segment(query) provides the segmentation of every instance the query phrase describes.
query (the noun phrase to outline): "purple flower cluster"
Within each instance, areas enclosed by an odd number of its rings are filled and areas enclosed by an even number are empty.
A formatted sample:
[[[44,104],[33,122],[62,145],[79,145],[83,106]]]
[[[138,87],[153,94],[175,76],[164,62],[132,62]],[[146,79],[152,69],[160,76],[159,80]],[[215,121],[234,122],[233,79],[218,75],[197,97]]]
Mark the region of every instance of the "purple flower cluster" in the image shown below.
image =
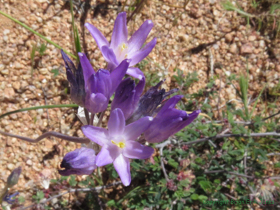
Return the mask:
[[[156,43],[156,38],[142,47],[153,26],[152,20],[145,21],[129,40],[126,22],[126,12],[118,14],[114,27],[110,44],[99,30],[91,24],[87,23],[85,25],[95,40],[105,59],[108,64],[107,69],[94,70],[85,54],[79,53],[80,64],[76,67],[62,50],[62,56],[64,60],[66,68],[67,78],[70,84],[71,99],[90,113],[92,118],[97,113],[104,112],[107,108],[111,98],[114,94],[114,98],[111,104],[111,111],[108,123],[108,129],[95,126],[91,123],[82,127],[83,134],[92,141],[102,147],[98,155],[90,146],[80,148],[66,154],[61,164],[64,169],[59,171],[60,174],[65,176],[73,174],[82,175],[88,175],[92,173],[95,168],[107,165],[113,163],[125,187],[131,184],[130,163],[129,159],[145,159],[150,158],[154,151],[153,147],[146,146],[140,143],[145,141],[149,143],[158,143],[163,141],[188,125],[199,115],[200,110],[195,111],[189,115],[184,111],[176,109],[176,105],[183,96],[177,95],[167,100],[165,98],[177,91],[177,88],[168,92],[159,88],[163,81],[151,88],[144,94],[142,94],[145,86],[145,77],[142,71],[134,66],[146,57],[152,50]],[[140,80],[137,83],[129,77],[124,79],[125,73]]]

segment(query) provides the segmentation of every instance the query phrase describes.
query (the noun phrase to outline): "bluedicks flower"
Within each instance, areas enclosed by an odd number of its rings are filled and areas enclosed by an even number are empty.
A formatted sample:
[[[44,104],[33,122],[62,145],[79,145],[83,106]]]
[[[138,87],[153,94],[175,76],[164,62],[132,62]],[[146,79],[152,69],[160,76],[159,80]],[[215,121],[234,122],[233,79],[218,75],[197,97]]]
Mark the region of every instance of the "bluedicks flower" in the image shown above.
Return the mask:
[[[95,72],[86,56],[82,53],[78,53],[83,70],[84,76],[86,96],[85,99],[85,108],[91,112],[92,114],[104,111],[107,108],[110,98],[113,94],[125,75],[129,65],[130,60],[125,59],[114,69],[110,72],[107,70],[101,69]]]
[[[135,88],[135,83],[131,78],[127,78],[122,81],[116,90],[115,96],[111,105],[111,110],[115,110],[116,108],[120,108],[122,111],[124,115],[125,119],[127,119],[131,116],[135,109],[139,101],[141,95],[143,91],[145,84],[145,78],[143,77],[139,82]]]
[[[70,85],[70,93],[72,101],[80,106],[84,107],[85,97],[85,88],[84,81],[83,70],[80,63],[77,69],[69,57],[65,54],[63,50],[61,50],[62,57],[65,63],[65,64],[67,79],[69,81]]]
[[[157,143],[161,142],[165,140],[170,136],[176,133],[182,129],[186,126],[190,124],[193,120],[197,118],[200,112],[200,110],[195,111],[188,115],[185,111],[179,110],[178,111],[175,107],[177,103],[183,96],[180,95],[176,95],[169,99],[160,109],[153,121],[151,125],[144,133],[145,138],[148,142],[153,143]]]
[[[82,147],[78,149],[77,149],[66,154],[63,159],[60,166],[62,168],[66,168],[63,170],[59,170],[59,174],[63,176],[68,176],[73,174],[80,175],[90,175],[97,166],[96,165],[96,158],[95,151],[90,148]]]
[[[105,59],[108,63],[108,69],[113,70],[117,66],[125,59],[131,59],[130,65],[127,72],[131,76],[140,79],[145,76],[139,68],[133,67],[135,65],[145,58],[152,50],[156,43],[156,38],[149,42],[145,47],[141,48],[145,41],[153,26],[152,20],[145,21],[136,32],[135,32],[128,41],[128,33],[126,21],[126,12],[121,12],[116,18],[114,26],[110,45],[107,40],[98,29],[94,26],[88,23],[85,24],[85,26],[89,31],[95,40]]]
[[[130,165],[129,158],[136,159],[147,159],[153,154],[154,150],[153,148],[139,144],[136,140],[150,125],[152,121],[153,117],[145,117],[140,119],[129,125],[125,126],[125,119],[122,110],[118,108],[112,111],[108,123],[108,130],[102,128],[89,125],[83,126],[82,129],[84,135],[94,142],[103,147],[96,158],[96,165],[100,167],[109,164],[113,163],[114,166],[121,179],[122,183],[127,187],[131,182]]]
[[[166,91],[165,89],[158,89],[162,84],[165,80],[161,81],[156,85],[152,87],[142,96],[141,97],[133,113],[129,119],[128,118],[127,123],[131,123],[135,121],[144,116],[155,116],[157,112],[158,106],[162,103],[165,98],[174,93],[178,91],[178,89],[173,89],[167,92]]]

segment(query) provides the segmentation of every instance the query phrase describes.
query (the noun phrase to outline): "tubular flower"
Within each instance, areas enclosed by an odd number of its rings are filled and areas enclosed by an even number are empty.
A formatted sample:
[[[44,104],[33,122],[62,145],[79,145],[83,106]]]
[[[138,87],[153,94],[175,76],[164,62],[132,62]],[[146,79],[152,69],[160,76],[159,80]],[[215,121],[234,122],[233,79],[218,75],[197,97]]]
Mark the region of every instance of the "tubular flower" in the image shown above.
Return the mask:
[[[176,133],[188,125],[195,119],[196,119],[200,112],[200,110],[195,111],[191,114],[187,114],[186,112],[181,110],[177,110],[175,107],[177,103],[183,96],[177,95],[168,100],[161,108],[154,119],[151,125],[144,133],[145,138],[148,142],[153,143],[157,143],[161,142],[165,140],[170,136]]]
[[[152,121],[153,117],[144,117],[133,123],[125,126],[125,120],[124,115],[121,109],[118,108],[112,111],[108,123],[108,130],[98,127],[87,125],[82,127],[83,134],[94,142],[103,147],[96,158],[96,165],[100,167],[109,164],[113,163],[114,166],[121,179],[122,183],[127,186],[131,183],[130,166],[129,158],[136,159],[147,159],[153,154],[154,150],[153,148],[143,145],[135,141],[150,125]]]
[[[80,63],[77,69],[69,57],[65,54],[63,50],[61,50],[62,57],[65,63],[65,64],[67,79],[69,81],[70,85],[70,93],[72,101],[79,105],[80,106],[84,107],[85,97],[85,90],[84,83],[83,70]]]
[[[80,148],[70,152],[65,155],[62,162],[60,166],[62,168],[66,168],[63,170],[59,170],[59,174],[63,176],[68,176],[72,174],[81,175],[90,175],[97,166],[96,165],[96,158],[95,151],[90,148],[82,147]]]
[[[135,83],[131,78],[127,78],[122,81],[116,90],[115,96],[111,106],[111,110],[113,110],[117,108],[121,109],[124,115],[125,119],[127,119],[131,116],[135,109],[139,101],[141,95],[143,91],[145,84],[145,78],[143,77],[139,82],[135,88]]]
[[[165,80],[161,81],[156,85],[152,87],[141,97],[137,106],[130,118],[127,121],[127,123],[130,123],[144,116],[154,116],[157,112],[158,107],[166,97],[178,91],[178,89],[173,89],[167,92],[163,89],[158,89],[162,84]]]
[[[113,70],[117,66],[125,59],[131,59],[131,62],[127,72],[127,74],[139,79],[142,79],[144,76],[143,72],[138,68],[132,67],[138,63],[142,60],[151,52],[154,47],[156,43],[156,37],[144,47],[141,48],[145,41],[153,26],[152,20],[145,21],[136,32],[135,32],[128,41],[128,34],[126,20],[126,13],[122,11],[117,17],[115,21],[114,27],[110,44],[98,29],[94,26],[88,23],[85,24],[85,26],[89,31],[95,40],[105,59],[108,63],[108,69]]]
[[[84,74],[85,88],[86,95],[85,100],[85,108],[91,112],[92,114],[104,111],[107,107],[109,102],[110,97],[111,97],[120,83],[126,72],[128,68],[130,60],[125,60],[120,63],[115,69],[110,72],[107,70],[101,69],[95,73],[95,72],[86,56],[82,53],[78,53],[83,70]]]

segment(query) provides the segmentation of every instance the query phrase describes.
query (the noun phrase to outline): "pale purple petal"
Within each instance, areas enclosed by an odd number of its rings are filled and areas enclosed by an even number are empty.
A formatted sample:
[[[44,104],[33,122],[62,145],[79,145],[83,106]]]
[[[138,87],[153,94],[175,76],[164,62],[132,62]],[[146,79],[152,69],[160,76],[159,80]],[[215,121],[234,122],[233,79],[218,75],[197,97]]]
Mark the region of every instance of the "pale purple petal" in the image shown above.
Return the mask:
[[[86,98],[86,100],[85,107],[93,114],[101,112],[106,110],[109,102],[109,98],[105,97],[102,93],[92,93],[89,98]]]
[[[96,143],[101,146],[108,143],[109,141],[107,137],[108,137],[108,131],[106,129],[89,125],[84,125],[86,126],[82,126],[82,128],[81,128],[85,136],[91,140],[92,141]]]
[[[152,50],[156,44],[156,40],[158,39],[155,38],[150,42],[142,49],[132,54],[130,54],[129,53],[128,58],[132,60],[130,64],[130,66],[134,66],[135,65],[144,59]]]
[[[118,14],[117,18],[116,18],[113,31],[112,36],[110,47],[114,49],[118,47],[119,45],[123,43],[127,43],[128,31],[127,32],[126,18],[126,14],[127,13],[123,12],[119,14]]]
[[[124,135],[127,141],[128,140],[135,140],[144,132],[148,129],[152,122],[153,119],[154,118],[146,116],[148,117],[144,117],[130,124],[125,127]]]
[[[95,74],[95,72],[91,65],[89,60],[88,59],[85,54],[81,53],[78,53],[82,67],[83,71],[84,78],[85,84],[86,89],[88,86],[88,81],[91,76]]]
[[[150,20],[146,20],[140,27],[131,37],[128,42],[128,48],[129,52],[127,53],[133,53],[137,51],[141,48],[145,41],[148,35],[153,27],[153,22]]]
[[[123,134],[125,127],[125,119],[122,111],[120,111],[122,110],[118,108],[114,110],[111,113],[108,123],[108,127],[109,135],[110,137],[117,136],[121,136]]]
[[[123,77],[124,77],[130,64],[130,60],[127,60],[127,59],[123,61],[111,72],[112,87],[111,94],[113,94],[121,82]]]
[[[146,159],[150,157],[154,153],[154,149],[150,147],[146,146],[143,145],[135,141],[126,141],[126,145],[123,151],[123,155],[128,158],[137,159]]]
[[[112,68],[113,66],[117,66],[118,64],[118,62],[115,54],[112,49],[105,45],[105,47],[104,45],[101,49],[101,51],[105,59],[108,63],[111,63]],[[108,69],[111,70],[113,69]]]
[[[137,100],[137,104],[139,100],[141,95],[142,95],[145,85],[145,77],[143,77],[139,82],[136,87],[135,90],[136,90],[135,95],[135,100]]]
[[[113,163],[114,159],[120,154],[119,149],[116,145],[111,144],[110,146],[106,145],[103,146],[101,150],[98,154],[96,158],[96,164],[98,167],[105,166],[105,165]]]
[[[109,46],[109,42],[107,40],[99,30],[94,26],[88,23],[86,23],[85,26],[89,31],[95,40],[100,50],[101,50],[102,46],[107,45],[105,46]]]
[[[182,129],[188,125],[192,122],[198,117],[199,113],[201,113],[201,110],[197,110],[188,115],[187,119],[183,120],[185,121],[183,122],[179,125],[177,129],[178,129],[178,131]]]
[[[128,158],[123,156],[121,153],[114,161],[113,163],[116,170],[119,175],[122,182],[125,186],[126,186],[130,185],[131,181],[130,167],[130,163]]]
[[[139,68],[133,67],[129,67],[126,73],[131,76],[140,80],[145,77],[143,73]]]
[[[112,86],[111,75],[109,71],[108,70],[100,69],[94,76],[94,78],[89,82],[91,82],[90,87],[91,85],[91,89],[90,90],[94,93],[102,93],[105,97],[109,99],[112,94],[111,93]]]

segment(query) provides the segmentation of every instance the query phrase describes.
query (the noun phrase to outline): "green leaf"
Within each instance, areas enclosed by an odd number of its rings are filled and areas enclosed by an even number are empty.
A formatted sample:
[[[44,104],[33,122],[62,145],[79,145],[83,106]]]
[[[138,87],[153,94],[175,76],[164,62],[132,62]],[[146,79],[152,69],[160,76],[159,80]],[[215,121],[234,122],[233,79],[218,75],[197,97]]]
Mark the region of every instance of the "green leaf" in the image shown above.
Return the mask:
[[[75,104],[62,104],[60,105],[51,105],[37,106],[31,107],[20,109],[14,111],[8,112],[4,114],[0,115],[0,119],[4,117],[15,113],[27,111],[41,109],[47,108],[45,109],[56,108],[70,108],[68,107],[76,108],[79,106]]]
[[[59,74],[59,70],[57,69],[52,69],[51,71],[54,75],[54,77],[58,76]]]
[[[199,195],[198,200],[203,203],[205,201],[209,198],[208,197],[203,195]]]
[[[177,162],[173,159],[169,159],[168,162],[169,165],[177,169],[179,165],[178,162]]]
[[[199,184],[202,189],[207,193],[211,193],[212,191],[213,186],[211,182],[209,181],[200,181]]]
[[[199,196],[198,194],[192,194],[191,197],[192,200],[198,200]]]

